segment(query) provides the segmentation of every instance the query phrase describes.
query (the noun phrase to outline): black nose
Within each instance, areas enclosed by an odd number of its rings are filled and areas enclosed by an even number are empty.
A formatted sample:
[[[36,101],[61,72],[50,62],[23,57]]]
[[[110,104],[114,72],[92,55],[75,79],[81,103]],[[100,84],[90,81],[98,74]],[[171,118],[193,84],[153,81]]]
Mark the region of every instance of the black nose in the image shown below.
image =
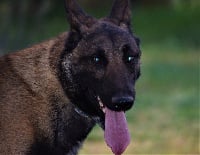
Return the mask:
[[[134,98],[131,96],[125,96],[121,97],[112,97],[112,103],[114,107],[115,110],[119,111],[123,111],[127,110],[131,108],[134,102]]]

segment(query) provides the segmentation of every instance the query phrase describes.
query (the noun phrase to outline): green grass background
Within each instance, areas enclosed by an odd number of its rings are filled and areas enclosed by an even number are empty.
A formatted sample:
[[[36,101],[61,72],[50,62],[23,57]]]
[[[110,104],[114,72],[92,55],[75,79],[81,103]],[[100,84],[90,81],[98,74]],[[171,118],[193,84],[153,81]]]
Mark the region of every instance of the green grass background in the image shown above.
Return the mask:
[[[135,104],[131,110],[127,112],[127,118],[132,138],[131,144],[124,154],[200,154],[199,131],[199,89],[200,45],[200,8],[194,8],[184,7],[182,8],[138,8],[133,10],[133,15],[132,19],[134,32],[141,38],[142,59],[141,61],[142,75],[137,84],[137,96]],[[40,23],[40,27],[35,28],[30,25],[26,25],[25,35],[29,39],[17,40],[18,27],[11,25],[6,36],[10,36],[12,42],[7,47],[4,51],[0,51],[2,54],[11,50],[26,47],[45,39],[55,36],[61,32],[66,31],[67,27],[65,16],[58,16],[51,13],[48,18]],[[103,132],[97,125],[87,139],[82,148],[80,154],[111,154],[110,150],[105,144],[103,136]],[[89,12],[99,17],[105,15],[105,11],[96,9]],[[20,43],[20,47],[14,45]]]

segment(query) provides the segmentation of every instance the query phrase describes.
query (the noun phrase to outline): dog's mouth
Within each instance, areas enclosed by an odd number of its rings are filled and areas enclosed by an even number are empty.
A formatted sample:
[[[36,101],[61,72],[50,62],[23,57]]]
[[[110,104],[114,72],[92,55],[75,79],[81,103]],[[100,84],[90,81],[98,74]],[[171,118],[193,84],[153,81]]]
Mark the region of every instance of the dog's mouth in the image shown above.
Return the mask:
[[[105,106],[105,105],[102,101],[98,95],[97,99],[101,110],[104,113],[105,117],[105,126],[104,137],[107,144],[112,150],[115,155],[121,155],[125,150],[128,145],[129,145],[130,141],[130,135],[128,129],[128,127],[124,111],[115,111],[111,110]]]
[[[100,108],[105,115],[106,109],[106,108],[102,101],[101,100],[99,96],[97,98]]]

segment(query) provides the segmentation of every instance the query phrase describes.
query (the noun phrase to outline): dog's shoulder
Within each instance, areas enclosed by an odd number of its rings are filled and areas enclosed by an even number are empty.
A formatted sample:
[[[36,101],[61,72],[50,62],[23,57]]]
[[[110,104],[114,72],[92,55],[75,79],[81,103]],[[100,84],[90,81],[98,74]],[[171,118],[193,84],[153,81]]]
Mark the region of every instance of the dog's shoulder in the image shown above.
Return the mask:
[[[1,89],[7,82],[7,85],[11,87],[11,83],[16,84],[14,85],[18,84],[23,83],[23,85],[27,85],[33,92],[38,93],[42,92],[46,93],[52,89],[55,89],[54,86],[58,87],[58,81],[56,76],[55,69],[52,69],[52,66],[56,68],[55,64],[56,65],[60,58],[59,58],[61,53],[62,53],[64,46],[66,37],[68,36],[68,32],[65,32],[56,37],[38,44],[32,46],[23,50],[18,51],[8,54],[4,56],[0,57],[0,81]],[[11,89],[16,88],[15,86]]]

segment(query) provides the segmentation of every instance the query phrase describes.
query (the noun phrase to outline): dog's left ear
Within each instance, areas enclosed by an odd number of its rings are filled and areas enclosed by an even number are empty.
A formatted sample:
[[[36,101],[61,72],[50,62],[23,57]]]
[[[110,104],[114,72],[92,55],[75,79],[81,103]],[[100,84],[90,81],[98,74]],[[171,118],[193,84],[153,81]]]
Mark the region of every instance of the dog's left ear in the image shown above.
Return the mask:
[[[124,27],[130,29],[131,22],[131,18],[130,1],[128,0],[115,0],[113,4],[113,6],[110,13],[109,17],[108,17],[110,21],[121,27]]]
[[[81,34],[82,33],[86,32],[96,21],[96,19],[89,15],[84,12],[83,10],[78,4],[76,0],[65,0],[65,4],[67,15],[68,20],[70,24],[71,30],[73,32],[77,32]]]

